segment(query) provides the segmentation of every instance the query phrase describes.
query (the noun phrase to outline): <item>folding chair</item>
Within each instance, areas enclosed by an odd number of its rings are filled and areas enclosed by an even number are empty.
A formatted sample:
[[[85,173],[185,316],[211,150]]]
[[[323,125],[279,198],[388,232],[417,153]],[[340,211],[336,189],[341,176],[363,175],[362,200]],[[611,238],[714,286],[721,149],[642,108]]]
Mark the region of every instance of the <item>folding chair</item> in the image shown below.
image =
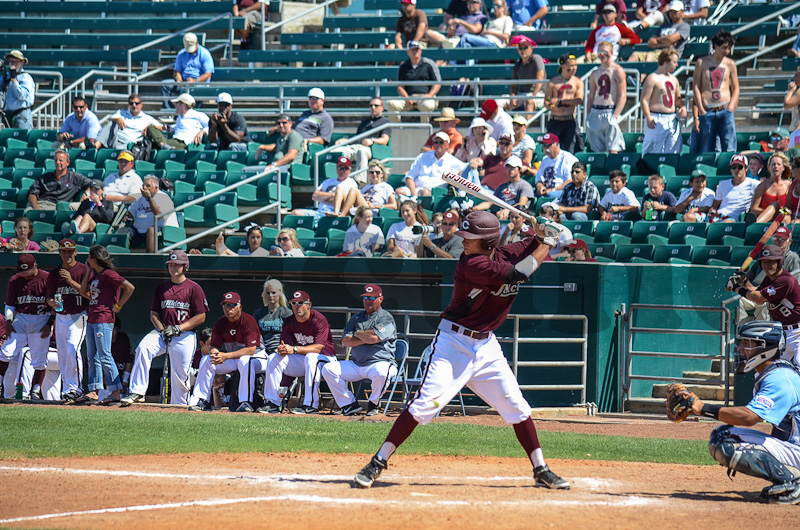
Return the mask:
[[[384,416],[387,412],[397,387],[398,383],[402,384],[403,398],[407,397],[408,393],[408,387],[406,383],[407,375],[407,366],[406,361],[408,356],[409,346],[407,341],[403,339],[396,339],[395,359],[397,363],[397,373],[393,378],[387,381],[387,388],[390,383],[392,385],[384,410]],[[365,383],[369,383],[369,379],[365,379],[358,382],[357,390],[354,394],[357,400],[361,392]]]

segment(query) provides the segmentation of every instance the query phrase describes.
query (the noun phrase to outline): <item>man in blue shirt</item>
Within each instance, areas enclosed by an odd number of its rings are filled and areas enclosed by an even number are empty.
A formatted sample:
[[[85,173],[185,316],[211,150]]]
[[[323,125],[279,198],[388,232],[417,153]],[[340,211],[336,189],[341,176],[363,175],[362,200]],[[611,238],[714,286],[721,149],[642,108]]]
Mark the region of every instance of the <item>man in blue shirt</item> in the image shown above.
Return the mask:
[[[517,31],[529,29],[540,29],[549,10],[547,0],[507,0],[508,6],[508,12],[514,23],[514,30]]]
[[[189,32],[184,35],[183,39],[184,49],[178,53],[173,72],[173,79],[175,83],[196,83],[210,80],[215,70],[213,58],[208,49],[198,44],[198,39],[196,34]],[[174,108],[170,98],[177,95],[182,91],[170,81],[166,81],[161,91],[164,98],[163,108]]]
[[[33,126],[31,106],[33,106],[35,93],[35,85],[31,76],[22,69],[28,62],[20,50],[13,50],[4,56],[8,66],[8,70],[2,80],[2,89],[6,94],[3,110],[10,127],[31,130]]]
[[[72,101],[72,106],[73,112],[66,117],[58,133],[54,146],[64,148],[80,147],[82,149],[92,149],[96,147],[95,142],[101,130],[101,126],[98,118],[92,111],[88,110],[87,104],[85,100],[82,96],[75,96]]]

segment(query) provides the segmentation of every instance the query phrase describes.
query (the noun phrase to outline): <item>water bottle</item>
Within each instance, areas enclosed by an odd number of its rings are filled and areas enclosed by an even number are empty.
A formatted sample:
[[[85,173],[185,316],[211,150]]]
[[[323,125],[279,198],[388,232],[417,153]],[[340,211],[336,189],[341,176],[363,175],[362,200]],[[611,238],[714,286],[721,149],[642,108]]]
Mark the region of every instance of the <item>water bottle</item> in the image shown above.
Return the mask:
[[[60,313],[64,311],[62,294],[58,292],[54,294],[55,307],[55,311]]]
[[[652,221],[654,217],[654,210],[652,200],[647,200],[645,206],[645,210],[644,219],[648,221]]]

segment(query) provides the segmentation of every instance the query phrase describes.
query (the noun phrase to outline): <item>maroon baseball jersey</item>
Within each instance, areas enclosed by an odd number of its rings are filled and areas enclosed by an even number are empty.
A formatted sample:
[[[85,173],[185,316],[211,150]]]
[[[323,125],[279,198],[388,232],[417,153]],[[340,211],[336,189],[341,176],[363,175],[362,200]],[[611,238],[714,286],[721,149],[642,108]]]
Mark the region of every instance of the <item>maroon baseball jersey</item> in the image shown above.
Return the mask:
[[[89,283],[91,296],[89,301],[88,322],[93,324],[100,323],[113,323],[115,320],[115,314],[112,309],[115,304],[119,301],[119,296],[120,286],[127,280],[111,269],[104,269],[100,274],[94,273]]]
[[[39,269],[37,275],[30,280],[26,278],[15,275],[9,280],[5,302],[6,305],[14,307],[16,313],[36,315],[49,314],[51,309],[46,303],[47,285],[49,272]]]
[[[199,314],[207,313],[209,309],[204,291],[196,282],[188,279],[178,285],[171,280],[167,280],[158,285],[155,290],[150,310],[158,314],[160,320],[164,326],[178,325]]]
[[[225,317],[219,318],[215,323],[212,329],[211,346],[221,351],[230,352],[236,351],[248,347],[259,347],[260,343],[260,331],[257,323],[253,317],[246,313],[242,312],[240,318],[235,322],[231,322]]]
[[[60,293],[62,297],[63,309],[60,313],[63,314],[74,315],[84,312],[88,307],[89,300],[80,295],[78,291],[68,284],[66,280],[58,272],[64,267],[60,266],[51,271],[48,279],[47,288],[47,299],[53,299],[56,293]],[[80,285],[85,275],[89,274],[89,268],[83,263],[77,262],[71,269],[67,269],[72,279]]]
[[[7,338],[7,334],[6,327],[7,322],[4,315],[0,314],[0,345],[2,345]]]
[[[483,254],[462,255],[457,264],[454,275],[454,288],[451,302],[441,315],[442,318],[455,322],[464,327],[480,332],[493,331],[503,323],[507,316],[519,289],[520,284],[527,281],[527,277],[514,269],[514,265],[532,253],[539,244],[536,238],[528,238],[522,241],[499,247],[495,251],[493,259]]]
[[[766,276],[757,290],[768,300],[767,305],[770,315],[773,320],[778,321],[785,325],[800,323],[800,286],[795,278],[788,271],[784,271],[773,280]]]
[[[283,328],[281,334],[281,341],[290,346],[304,346],[312,344],[324,344],[321,354],[329,356],[335,355],[335,351],[329,321],[318,311],[311,309],[310,316],[305,322],[298,322],[294,314],[286,318],[283,323]]]

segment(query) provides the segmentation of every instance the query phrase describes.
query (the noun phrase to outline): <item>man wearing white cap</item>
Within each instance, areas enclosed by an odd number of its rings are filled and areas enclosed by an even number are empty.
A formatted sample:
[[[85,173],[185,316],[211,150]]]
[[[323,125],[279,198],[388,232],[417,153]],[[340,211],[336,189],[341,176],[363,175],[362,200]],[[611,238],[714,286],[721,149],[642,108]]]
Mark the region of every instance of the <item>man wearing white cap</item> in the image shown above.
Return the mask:
[[[397,85],[398,96],[409,99],[400,99],[387,101],[390,109],[395,113],[416,109],[425,113],[433,112],[437,107],[437,102],[434,98],[441,88],[441,77],[438,67],[435,62],[430,59],[423,57],[419,41],[407,41],[407,52],[409,59],[401,64],[398,70],[397,81],[431,81],[432,85]],[[428,123],[430,117],[423,115],[419,117],[421,123]],[[401,116],[394,114],[389,117],[396,122],[401,121]]]
[[[13,50],[4,56],[9,68],[2,79],[2,89],[5,93],[5,100],[3,110],[11,127],[31,130],[33,126],[31,108],[34,102],[35,84],[30,74],[24,72],[23,67],[29,62],[20,50]]]
[[[668,11],[664,17],[663,25],[660,26],[656,32],[647,42],[648,46],[653,51],[645,52],[635,52],[631,54],[629,61],[642,61],[651,62],[656,61],[660,50],[670,48],[674,48],[677,52],[679,60],[690,36],[690,28],[688,24],[683,21],[684,9],[684,4],[679,0],[672,0],[668,6]]]
[[[183,35],[184,48],[178,53],[173,71],[173,79],[175,83],[196,83],[210,80],[215,70],[213,58],[208,49],[198,44],[198,38],[196,34],[189,32]],[[164,98],[164,108],[172,108],[171,101],[167,98],[180,92],[180,89],[169,81],[165,81],[165,85],[161,87]]]
[[[229,93],[223,92],[217,96],[218,112],[212,114],[209,119],[208,144],[215,144],[219,150],[247,151],[247,143],[251,141],[247,129],[246,119],[238,113],[232,110],[232,97]]]
[[[460,174],[467,165],[447,152],[450,139],[445,132],[439,130],[434,137],[433,143],[434,147],[433,151],[424,152],[417,156],[405,178],[405,182],[410,196],[430,196],[432,188],[441,187],[446,187],[446,183],[442,178],[443,174],[452,173]],[[398,191],[403,189],[398,187]]]
[[[530,202],[534,199],[534,190],[530,183],[521,177],[523,164],[519,157],[512,155],[505,161],[505,167],[508,177],[508,181],[499,185],[495,191],[494,195],[505,202],[518,208],[522,206],[528,206]],[[488,201],[485,201],[475,205],[474,210],[488,210],[495,204]],[[510,211],[503,208],[496,213],[498,219],[503,220],[508,219]]]
[[[173,139],[166,139],[160,130],[153,128],[148,128],[148,135],[158,149],[176,149],[185,150],[189,144],[199,145],[203,143],[203,138],[208,132],[209,117],[205,114],[194,109],[196,101],[190,94],[185,93],[170,101],[174,104],[178,116],[176,122],[172,128]]]
[[[308,103],[309,109],[301,114],[296,121],[293,128],[309,143],[314,143],[324,145],[330,143],[332,134],[334,127],[334,120],[324,107],[325,93],[319,88],[312,88],[308,93]]]

